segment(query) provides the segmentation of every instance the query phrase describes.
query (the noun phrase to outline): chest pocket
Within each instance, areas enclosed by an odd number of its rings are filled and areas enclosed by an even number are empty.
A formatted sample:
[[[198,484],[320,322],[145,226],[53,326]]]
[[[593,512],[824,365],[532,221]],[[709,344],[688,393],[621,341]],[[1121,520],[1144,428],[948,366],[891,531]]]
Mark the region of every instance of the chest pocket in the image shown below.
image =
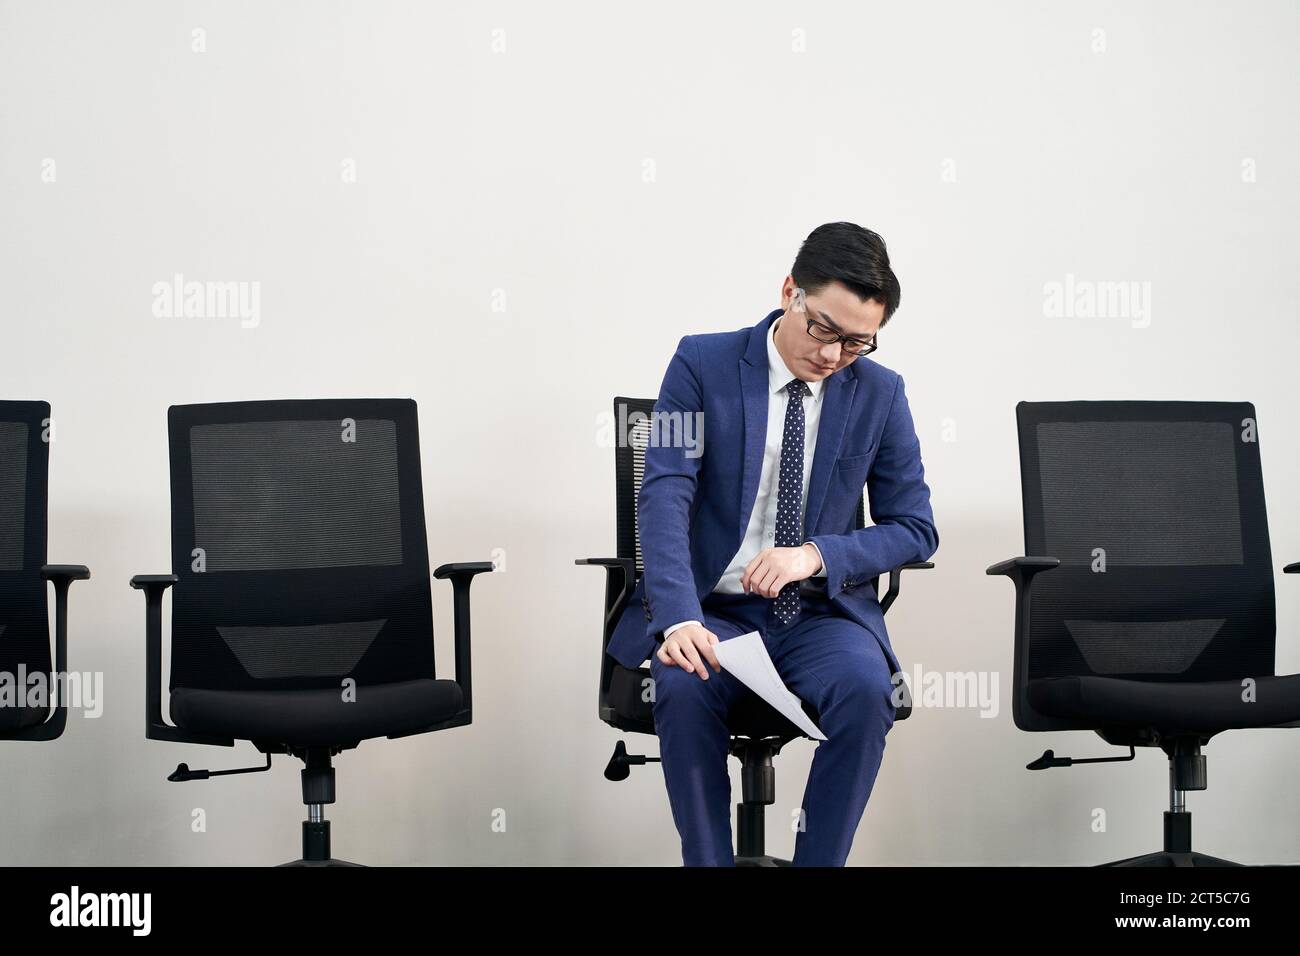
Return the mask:
[[[875,457],[875,449],[873,445],[867,452],[839,458],[835,464],[823,509],[822,517],[818,522],[825,521],[825,528],[849,530],[852,526],[858,505],[862,498],[867,476]]]
[[[849,484],[855,484],[859,490],[865,485],[866,476],[875,457],[876,450],[873,444],[866,452],[849,456],[842,456],[836,462],[834,469],[834,474],[836,478]]]

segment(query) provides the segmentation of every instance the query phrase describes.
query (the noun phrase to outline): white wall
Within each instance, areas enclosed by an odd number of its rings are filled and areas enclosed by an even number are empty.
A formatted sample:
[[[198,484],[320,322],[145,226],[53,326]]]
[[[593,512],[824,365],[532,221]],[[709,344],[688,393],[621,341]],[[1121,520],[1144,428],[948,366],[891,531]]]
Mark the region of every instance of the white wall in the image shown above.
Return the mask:
[[[681,334],[750,326],[772,308],[800,240],[818,223],[847,218],[884,234],[905,293],[877,357],[906,376],[942,540],[935,571],[909,577],[890,627],[905,668],[999,671],[1005,702],[994,720],[969,710],[923,710],[895,728],[850,860],[855,864],[1090,863],[1158,849],[1167,770],[1158,751],[1131,763],[1030,774],[1022,766],[1047,747],[1080,757],[1115,752],[1092,734],[1026,734],[1013,727],[1009,706],[1012,588],[982,569],[1022,550],[1013,404],[1020,399],[1250,399],[1258,409],[1276,565],[1300,558],[1300,443],[1293,389],[1297,336],[1296,7],[1284,2],[1229,4],[651,4],[157,3],[0,3],[0,397],[50,400],[58,428],[51,463],[51,560],[90,564],[94,580],[73,588],[72,667],[105,674],[107,708],[51,745],[0,743],[0,852],[5,863],[271,863],[298,855],[298,762],[281,759],[271,774],[178,785],[163,780],[178,760],[211,768],[253,763],[257,755],[143,740],[143,599],[126,586],[132,572],[169,570],[165,410],[172,403],[283,397],[411,396],[420,402],[431,562],[484,559],[504,548],[507,571],[474,584],[476,721],[470,729],[364,745],[339,759],[336,854],[374,863],[674,864],[680,856],[658,767],[611,785],[600,773],[617,737],[594,713],[601,579],[571,559],[614,550],[612,454],[595,439],[612,394],[653,394]],[[1300,862],[1300,821],[1289,798],[1300,785],[1299,737],[1273,730],[1227,734],[1208,746],[1211,789],[1190,795],[1199,849],[1243,861]],[[261,324],[153,316],[151,286],[173,276],[261,283]],[[1044,283],[1077,279],[1151,283],[1151,320],[1045,318]],[[784,855],[813,748],[801,740],[781,755],[768,846]],[[1278,671],[1300,671],[1300,582],[1280,578]],[[435,584],[440,654],[450,663],[450,588]],[[190,832],[194,807],[207,811],[207,833]],[[1108,811],[1107,833],[1090,832],[1096,807]],[[506,833],[492,832],[494,809],[506,810]]]

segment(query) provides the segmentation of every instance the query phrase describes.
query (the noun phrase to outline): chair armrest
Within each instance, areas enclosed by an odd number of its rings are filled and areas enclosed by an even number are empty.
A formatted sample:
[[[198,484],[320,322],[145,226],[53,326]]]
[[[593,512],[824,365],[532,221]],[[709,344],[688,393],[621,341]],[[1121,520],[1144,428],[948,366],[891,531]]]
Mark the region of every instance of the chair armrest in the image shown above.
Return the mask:
[[[986,569],[986,574],[993,576],[1005,576],[1011,579],[1015,587],[1015,612],[1013,666],[1013,715],[1016,725],[1024,729],[1070,729],[1074,726],[1071,722],[1047,717],[1036,713],[1028,703],[1027,692],[1029,668],[1031,591],[1034,578],[1040,573],[1058,568],[1061,562],[1058,558],[1042,556],[1022,556],[1005,560],[992,565]]]
[[[584,566],[595,566],[607,568],[620,568],[626,571],[634,567],[634,561],[629,558],[582,558],[574,560],[575,565]]]
[[[886,613],[898,596],[900,588],[902,570],[924,570],[933,569],[933,562],[924,561],[904,564],[889,570],[889,586],[884,598],[880,602],[882,615]],[[874,583],[878,596],[879,592],[879,577],[877,576]]]
[[[605,611],[602,646],[602,655],[622,612],[635,587],[635,561],[629,558],[575,558],[575,565],[600,567],[606,570]]]
[[[171,574],[142,574],[133,576],[130,581],[131,587],[138,590],[146,589],[159,584],[163,590],[179,582],[178,576]]]
[[[574,558],[573,563],[583,567],[604,567],[604,610],[606,610],[606,623],[616,623],[623,611],[623,607],[636,589],[637,571],[637,563],[631,558]]]
[[[1300,573],[1300,562],[1287,565],[1283,568],[1284,573],[1291,574]]]
[[[608,653],[608,647],[614,631],[635,588],[636,578],[635,560],[628,558],[610,557],[606,558],[575,558],[575,565],[596,567],[605,569],[605,591],[601,637],[600,670],[598,686],[598,714],[603,722],[611,722],[614,712],[608,697],[617,662]],[[657,641],[663,637],[661,633],[655,636]],[[614,726],[621,725],[616,720]]]
[[[453,582],[457,577],[470,580],[479,573],[492,572],[495,565],[490,561],[484,562],[472,562],[450,563],[442,565],[434,570],[433,577],[437,579],[453,578]]]
[[[477,574],[495,571],[492,561],[478,562],[448,563],[440,566],[432,573],[435,579],[451,579],[453,590],[453,612],[454,618],[456,683],[460,686],[462,694],[462,708],[453,720],[465,724],[472,722],[471,631],[471,608],[469,594],[472,581]]]
[[[130,581],[131,588],[145,591],[146,605],[146,725],[145,736],[149,739],[233,747],[234,739],[190,732],[166,723],[162,715],[161,693],[162,673],[161,651],[162,635],[162,603],[165,592],[178,582],[178,576],[170,574],[149,574],[133,576]]]
[[[1058,567],[1061,561],[1057,558],[1037,556],[1021,556],[999,562],[986,569],[986,575],[1002,575],[1014,578],[1021,577],[1027,581],[1040,572]]]
[[[90,578],[90,571],[85,565],[52,565],[46,564],[41,569],[41,576],[48,581],[53,581],[57,584],[62,581],[70,582],[80,580],[86,580]]]
[[[53,583],[55,591],[54,676],[67,673],[68,592],[72,581],[89,579],[90,570],[82,565],[46,565],[40,569],[42,580]],[[67,719],[67,702],[64,693],[59,693],[58,704],[41,724],[25,728],[6,736],[5,740],[49,741],[61,737],[65,730]]]
[[[986,575],[1009,577],[1015,585],[1018,622],[1021,612],[1027,612],[1031,585],[1034,578],[1039,573],[1057,568],[1060,564],[1060,560],[1052,557],[1034,556],[1023,556],[1004,560],[986,568]]]

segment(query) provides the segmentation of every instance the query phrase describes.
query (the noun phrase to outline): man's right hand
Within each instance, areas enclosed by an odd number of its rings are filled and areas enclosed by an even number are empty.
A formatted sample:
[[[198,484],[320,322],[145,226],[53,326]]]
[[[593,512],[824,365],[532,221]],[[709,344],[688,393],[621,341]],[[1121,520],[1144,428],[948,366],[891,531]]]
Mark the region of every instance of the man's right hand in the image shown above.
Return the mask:
[[[708,680],[707,664],[720,674],[721,668],[712,647],[720,642],[715,634],[701,625],[692,623],[679,628],[666,638],[656,653],[659,660],[667,666],[681,666],[684,670],[696,673],[701,679]]]

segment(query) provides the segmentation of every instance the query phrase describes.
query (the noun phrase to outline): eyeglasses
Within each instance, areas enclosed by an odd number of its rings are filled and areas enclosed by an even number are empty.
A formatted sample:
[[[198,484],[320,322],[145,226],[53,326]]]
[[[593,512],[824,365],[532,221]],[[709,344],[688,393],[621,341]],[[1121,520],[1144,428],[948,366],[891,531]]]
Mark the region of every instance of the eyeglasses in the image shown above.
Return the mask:
[[[859,357],[868,355],[877,349],[877,332],[866,339],[843,335],[836,330],[808,316],[806,320],[808,334],[816,340],[824,344],[841,343],[841,347],[848,353]],[[806,294],[800,287],[794,287],[792,299],[792,310],[807,314]]]

